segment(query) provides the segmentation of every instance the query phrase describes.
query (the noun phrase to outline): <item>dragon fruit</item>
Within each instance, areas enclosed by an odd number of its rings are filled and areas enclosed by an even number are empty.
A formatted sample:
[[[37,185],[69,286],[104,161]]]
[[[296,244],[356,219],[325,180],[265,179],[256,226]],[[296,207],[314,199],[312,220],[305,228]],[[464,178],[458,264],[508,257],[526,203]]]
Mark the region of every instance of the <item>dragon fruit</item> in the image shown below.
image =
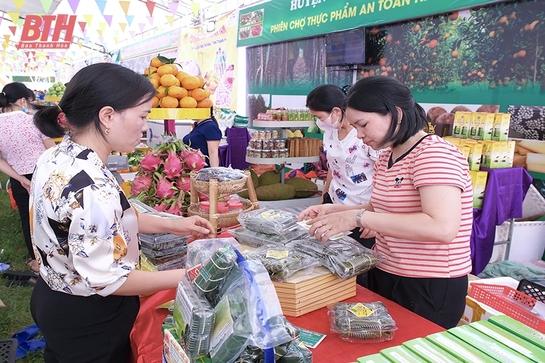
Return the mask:
[[[206,165],[206,158],[200,151],[192,149],[179,140],[173,139],[159,145],[145,155],[141,162],[135,179],[131,184],[131,195],[137,199],[158,211],[181,215],[185,213],[190,203],[190,191],[191,187],[189,175],[190,171],[198,171]]]

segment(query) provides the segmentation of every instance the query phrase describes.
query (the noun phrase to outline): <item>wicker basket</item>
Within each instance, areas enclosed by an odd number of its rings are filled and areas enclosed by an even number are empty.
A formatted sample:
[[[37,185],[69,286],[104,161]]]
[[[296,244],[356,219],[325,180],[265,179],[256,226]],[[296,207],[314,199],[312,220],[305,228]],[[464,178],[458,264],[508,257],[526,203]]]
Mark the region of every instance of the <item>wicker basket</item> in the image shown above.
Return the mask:
[[[244,171],[245,177],[237,180],[222,182],[218,182],[218,194],[224,194],[229,195],[237,193],[243,189],[245,189],[247,180],[250,176],[250,172],[247,170]],[[197,172],[193,170],[190,174],[190,178],[192,185],[196,191],[205,194],[210,194],[210,185],[209,181],[196,180]]]
[[[238,218],[240,211],[235,212],[221,213],[218,214],[217,227],[221,228],[234,226],[239,224]],[[188,209],[188,213],[190,216],[197,215],[204,218],[209,220],[209,213],[202,213],[200,209],[199,204],[192,203]],[[250,201],[246,200],[241,200],[243,204],[242,211],[248,211],[252,210],[256,208],[256,204]]]

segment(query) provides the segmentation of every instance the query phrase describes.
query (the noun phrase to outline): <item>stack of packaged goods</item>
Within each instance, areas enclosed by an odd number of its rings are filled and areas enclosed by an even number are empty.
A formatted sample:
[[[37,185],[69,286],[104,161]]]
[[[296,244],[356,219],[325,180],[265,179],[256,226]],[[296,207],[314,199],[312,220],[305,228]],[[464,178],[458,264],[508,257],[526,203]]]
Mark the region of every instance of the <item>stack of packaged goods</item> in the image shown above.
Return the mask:
[[[139,236],[141,244],[141,251],[147,258],[159,271],[184,268],[186,259],[188,236],[179,236],[171,234],[145,234],[141,233]]]

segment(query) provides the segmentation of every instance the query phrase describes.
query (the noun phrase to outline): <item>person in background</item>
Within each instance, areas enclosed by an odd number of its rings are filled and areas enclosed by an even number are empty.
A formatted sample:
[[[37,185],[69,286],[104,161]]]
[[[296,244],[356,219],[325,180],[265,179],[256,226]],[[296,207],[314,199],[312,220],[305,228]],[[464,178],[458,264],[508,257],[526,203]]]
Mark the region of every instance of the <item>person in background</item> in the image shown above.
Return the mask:
[[[369,202],[372,190],[372,181],[374,165],[378,157],[379,152],[366,145],[358,138],[356,129],[347,122],[342,109],[346,94],[339,86],[329,84],[316,87],[307,95],[306,105],[310,112],[317,120],[317,125],[323,132],[323,145],[327,160],[328,172],[321,203],[345,205],[361,205]],[[355,227],[349,235],[368,248],[373,248],[375,241],[374,237],[366,238],[361,238],[359,228]],[[367,274],[362,274],[357,277],[358,284],[367,287]]]
[[[219,167],[219,147],[222,137],[222,133],[219,127],[219,125],[213,114],[213,110],[211,107],[211,117],[197,121],[193,124],[192,131],[183,137],[183,143],[194,149],[199,149],[207,158],[207,164],[211,167]]]
[[[68,126],[69,131],[60,143],[43,154],[38,161],[31,188],[31,229],[33,242],[40,267],[40,274],[33,291],[30,304],[31,312],[46,341],[44,356],[45,362],[126,362],[131,350],[129,336],[139,309],[139,296],[165,289],[176,288],[186,270],[180,269],[150,272],[138,269],[140,253],[138,233],[170,233],[178,235],[190,235],[194,238],[212,238],[212,226],[209,221],[198,216],[176,219],[168,219],[137,212],[131,205],[115,178],[105,165],[111,151],[130,152],[139,144],[143,132],[147,130],[147,120],[156,91],[146,78],[123,66],[109,63],[97,63],[81,69],[74,75],[58,105],[43,108],[34,115],[34,122],[42,132],[51,137],[61,137]]]
[[[367,234],[372,231],[376,232],[375,250],[386,258],[369,271],[369,289],[447,329],[456,326],[463,314],[468,284],[468,275],[471,271],[470,248],[470,238],[472,225],[472,188],[467,160],[457,148],[437,135],[428,134],[426,113],[414,99],[409,89],[400,82],[391,77],[373,76],[359,80],[351,87],[345,100],[345,112],[348,122],[356,128],[358,136],[366,144],[377,150],[385,147],[375,165],[372,196],[369,203],[353,206],[344,206],[336,204],[312,206],[300,213],[299,220],[310,218],[310,234],[323,241],[337,233],[359,227]]]
[[[14,82],[6,85],[0,94],[0,132],[2,136],[0,140],[0,171],[10,176],[11,191],[17,207],[21,221],[23,234],[28,253],[27,264],[34,272],[38,272],[38,264],[35,258],[30,235],[29,214],[29,190],[34,169],[39,156],[48,148],[54,145],[54,141],[43,134],[35,126],[31,115],[27,114],[28,100],[34,93],[22,83]]]

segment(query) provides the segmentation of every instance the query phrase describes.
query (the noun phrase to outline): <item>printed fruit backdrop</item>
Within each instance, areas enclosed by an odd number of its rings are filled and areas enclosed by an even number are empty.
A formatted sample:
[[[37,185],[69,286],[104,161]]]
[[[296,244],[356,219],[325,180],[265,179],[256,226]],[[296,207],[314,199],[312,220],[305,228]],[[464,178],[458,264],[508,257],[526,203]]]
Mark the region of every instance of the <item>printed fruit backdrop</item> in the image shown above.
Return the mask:
[[[205,83],[204,78],[199,75],[192,75],[183,71],[175,62],[175,58],[167,58],[159,55],[150,59],[150,65],[143,72],[154,86],[158,94],[154,97],[152,107],[157,108],[209,108],[213,106],[213,102],[210,98],[210,91],[204,87]]]

